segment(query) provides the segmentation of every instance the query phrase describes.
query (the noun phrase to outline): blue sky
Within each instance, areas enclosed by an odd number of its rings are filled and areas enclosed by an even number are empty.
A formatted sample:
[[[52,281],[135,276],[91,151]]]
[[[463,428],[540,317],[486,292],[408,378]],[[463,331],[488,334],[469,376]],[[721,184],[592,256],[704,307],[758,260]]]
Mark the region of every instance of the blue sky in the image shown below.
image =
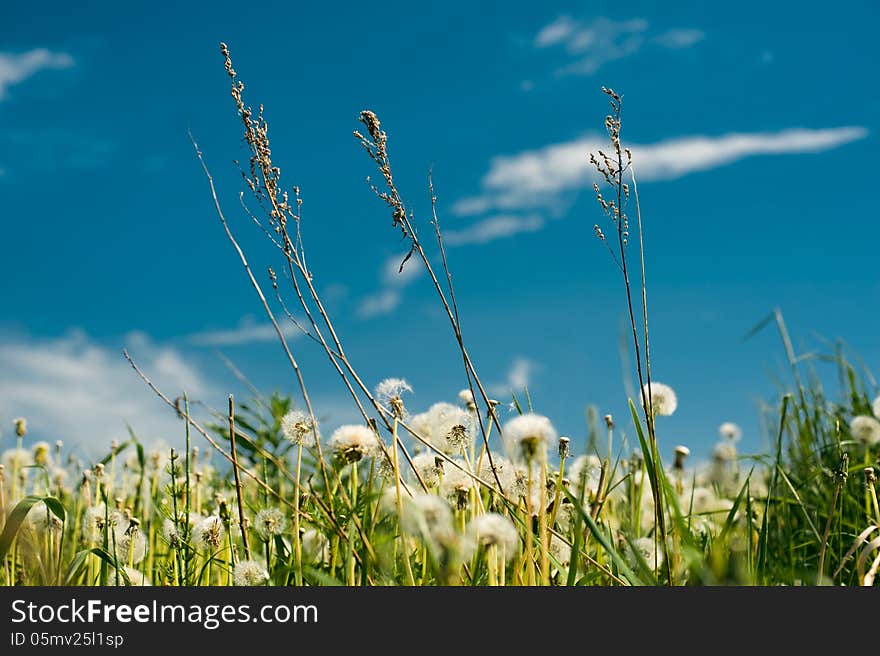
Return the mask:
[[[217,43],[228,42],[251,104],[265,103],[274,155],[287,183],[302,188],[304,233],[317,286],[325,295],[351,359],[370,384],[389,376],[405,376],[416,390],[408,405],[416,412],[439,400],[452,400],[464,383],[452,336],[424,274],[391,275],[404,247],[364,179],[375,172],[351,135],[361,109],[376,110],[388,132],[396,179],[423,232],[429,234],[426,174],[432,168],[467,340],[482,377],[500,398],[526,381],[536,407],[576,440],[583,439],[586,404],[624,419],[626,396],[620,342],[625,314],[620,278],[592,229],[603,218],[592,197],[585,158],[599,142],[607,103],[599,88],[609,85],[625,95],[623,139],[633,148],[645,223],[655,378],[677,389],[680,408],[658,427],[666,451],[679,442],[707,454],[724,420],[744,426],[743,448],[759,449],[758,401],[773,399],[783,360],[779,340],[770,330],[744,343],[742,336],[774,307],[780,306],[801,351],[822,348],[822,339],[844,338],[871,368],[879,361],[876,255],[880,232],[872,199],[880,101],[874,78],[876,5],[852,2],[845,13],[784,3],[607,3],[498,3],[386,4],[266,3],[248,15],[237,2],[179,8],[148,3],[89,3],[87,8],[52,2],[42,15],[12,2],[0,9],[0,196],[5,247],[0,269],[4,292],[0,321],[0,440],[10,442],[12,417],[27,415],[35,437],[93,446],[123,434],[126,420],[146,439],[177,441],[181,427],[136,379],[120,356],[123,345],[170,395],[182,390],[219,408],[228,392],[245,393],[216,356],[222,351],[261,389],[295,392],[294,380],[216,218],[186,131],[192,129],[216,178],[226,212],[259,274],[279,260],[238,208],[240,180],[231,160],[245,157]],[[320,414],[329,426],[356,418],[336,377],[316,347],[301,338],[293,344]]]

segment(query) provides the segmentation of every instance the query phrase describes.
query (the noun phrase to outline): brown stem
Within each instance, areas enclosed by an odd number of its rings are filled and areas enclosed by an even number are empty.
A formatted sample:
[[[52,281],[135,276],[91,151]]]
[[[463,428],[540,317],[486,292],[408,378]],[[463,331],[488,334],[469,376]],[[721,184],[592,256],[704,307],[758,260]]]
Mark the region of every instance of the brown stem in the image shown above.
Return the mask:
[[[242,485],[240,480],[235,437],[235,414],[234,397],[231,393],[229,396],[229,422],[230,446],[238,506],[239,522],[246,559],[251,560],[247,529],[247,523],[244,513],[242,494]]]

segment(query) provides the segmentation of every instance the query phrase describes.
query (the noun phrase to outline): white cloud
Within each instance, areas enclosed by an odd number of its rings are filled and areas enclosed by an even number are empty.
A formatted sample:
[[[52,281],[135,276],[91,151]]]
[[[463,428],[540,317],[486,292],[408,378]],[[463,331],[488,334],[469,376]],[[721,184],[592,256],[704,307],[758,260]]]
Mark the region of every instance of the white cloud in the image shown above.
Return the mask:
[[[576,20],[565,14],[541,28],[533,40],[534,47],[540,49],[556,47],[562,48],[571,60],[556,70],[556,75],[593,75],[606,63],[636,54],[649,42],[666,49],[681,49],[693,46],[706,36],[698,29],[675,28],[649,38],[649,23],[641,17],[617,21],[602,17],[589,22]]]
[[[509,214],[488,217],[478,221],[466,228],[449,231],[444,234],[444,242],[449,246],[458,246],[470,244],[482,244],[498,239],[512,236],[521,233],[536,232],[543,227],[544,221],[539,215],[533,215],[520,216]]]
[[[39,48],[18,54],[8,52],[0,52],[0,100],[5,99],[8,88],[29,78],[42,70],[49,69],[60,69],[71,68],[74,64],[74,60],[69,54],[61,52],[54,52],[44,48]]]
[[[554,45],[565,42],[574,33],[578,26],[568,15],[562,15],[552,22],[542,28],[537,34],[534,41],[535,47],[545,47]]]
[[[399,291],[395,289],[385,289],[367,296],[362,299],[358,307],[357,312],[358,317],[365,319],[387,314],[395,310],[401,304],[401,296]]]
[[[855,126],[823,129],[806,129],[798,128],[766,133],[734,133],[718,136],[688,136],[664,140],[653,144],[631,145],[636,176],[639,182],[670,180],[692,173],[719,167],[751,156],[822,152],[864,138],[867,134],[866,128]],[[599,136],[587,136],[578,139],[512,155],[493,158],[482,181],[483,193],[478,196],[462,199],[452,207],[458,215],[478,214],[496,208],[508,209],[558,206],[563,196],[593,184],[595,173],[589,162],[589,153],[608,146]]]
[[[652,39],[654,42],[663,47],[670,49],[682,49],[690,47],[705,39],[705,33],[697,29],[672,29],[658,35]]]
[[[389,257],[386,261],[383,268],[383,281],[386,285],[396,287],[405,287],[419,278],[424,271],[424,265],[421,259],[415,254],[407,260],[405,264],[402,263],[406,257],[406,252],[395,256]]]
[[[182,339],[193,346],[235,346],[254,343],[274,341],[278,339],[277,333],[271,322],[256,322],[253,317],[247,316],[241,319],[235,328],[227,329],[208,330],[188,335]],[[303,335],[302,331],[290,321],[287,315],[275,316],[286,339],[296,339]]]
[[[415,254],[406,261],[401,271],[401,265],[406,257],[407,253],[401,253],[385,259],[380,272],[381,289],[361,299],[356,311],[358,318],[367,319],[391,313],[402,303],[402,290],[421,277],[425,269],[422,260]]]
[[[507,373],[507,379],[505,383],[497,383],[489,385],[489,391],[494,395],[501,397],[509,395],[511,391],[515,393],[519,393],[529,386],[533,376],[539,367],[538,363],[523,356],[516,356],[510,366]]]
[[[23,416],[28,419],[29,432],[35,439],[60,440],[80,453],[93,456],[106,451],[111,440],[127,438],[126,422],[145,443],[161,438],[170,443],[178,443],[183,433],[183,425],[174,412],[150,391],[122,356],[121,349],[102,346],[80,332],[72,332],[57,339],[7,338],[0,345],[0,416],[5,434],[13,417]],[[212,394],[212,388],[196,367],[175,349],[156,345],[142,334],[132,333],[126,337],[125,342],[133,358],[159,387],[173,397],[185,390],[192,399],[204,399]]]

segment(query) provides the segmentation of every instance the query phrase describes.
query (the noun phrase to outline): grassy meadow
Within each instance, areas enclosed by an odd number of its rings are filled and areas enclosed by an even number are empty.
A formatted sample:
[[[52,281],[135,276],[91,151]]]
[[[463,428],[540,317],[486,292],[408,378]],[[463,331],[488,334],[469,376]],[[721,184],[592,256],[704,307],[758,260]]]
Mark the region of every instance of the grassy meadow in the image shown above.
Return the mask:
[[[398,190],[390,160],[388,136],[375,113],[363,111],[354,138],[374,170],[373,191],[392,221],[380,238],[404,240],[410,252],[400,266],[424,265],[460,356],[461,392],[418,413],[408,407],[411,388],[405,379],[387,379],[372,389],[363,382],[321,297],[300,225],[300,189],[285,186],[272,155],[263,107],[251,109],[226,45],[221,48],[250,161],[241,163],[244,197],[234,221],[226,215],[197,142],[192,145],[205,174],[206,195],[231,246],[230,266],[241,267],[276,335],[299,393],[293,398],[255,394],[242,403],[230,396],[228,406],[204,424],[191,415],[192,399],[158,388],[127,352],[133,374],[180,419],[179,449],[139,441],[136,426],[126,438],[109,445],[99,462],[84,462],[62,444],[30,441],[26,418],[15,419],[12,441],[4,437],[0,483],[0,585],[302,586],[873,585],[880,565],[880,510],[875,487],[880,443],[880,399],[874,378],[842,349],[821,357],[795,353],[780,311],[755,328],[777,330],[791,371],[778,396],[763,409],[769,452],[739,453],[737,425],[721,424],[718,443],[708,461],[690,454],[687,444],[661,454],[657,440],[678,402],[673,388],[653,378],[649,332],[649,287],[644,265],[643,220],[631,153],[622,140],[621,96],[606,88],[608,148],[584,155],[596,169],[594,232],[620,276],[620,295],[627,312],[634,379],[641,396],[629,400],[629,415],[613,417],[593,408],[581,435],[563,436],[523,390],[511,399],[490,399],[463,335],[437,209],[425,220],[417,219]],[[295,345],[319,350],[363,421],[324,432],[315,417],[307,380],[284,329],[292,321],[308,338]],[[260,229],[279,255],[266,276],[252,268],[234,230]],[[825,390],[815,367],[837,368],[837,389]]]

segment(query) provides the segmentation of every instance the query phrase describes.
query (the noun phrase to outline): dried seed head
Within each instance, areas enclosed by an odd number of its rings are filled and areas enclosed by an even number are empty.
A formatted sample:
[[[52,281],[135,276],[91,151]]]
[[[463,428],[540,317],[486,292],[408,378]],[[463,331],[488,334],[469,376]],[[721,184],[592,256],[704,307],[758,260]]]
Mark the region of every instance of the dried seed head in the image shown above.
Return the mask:
[[[690,450],[685,446],[679,445],[674,448],[675,458],[674,465],[675,469],[680,470],[684,468],[684,463],[686,459],[690,453]]]
[[[569,457],[570,453],[569,448],[570,438],[564,436],[559,438],[558,451],[559,457],[562,459]]]

